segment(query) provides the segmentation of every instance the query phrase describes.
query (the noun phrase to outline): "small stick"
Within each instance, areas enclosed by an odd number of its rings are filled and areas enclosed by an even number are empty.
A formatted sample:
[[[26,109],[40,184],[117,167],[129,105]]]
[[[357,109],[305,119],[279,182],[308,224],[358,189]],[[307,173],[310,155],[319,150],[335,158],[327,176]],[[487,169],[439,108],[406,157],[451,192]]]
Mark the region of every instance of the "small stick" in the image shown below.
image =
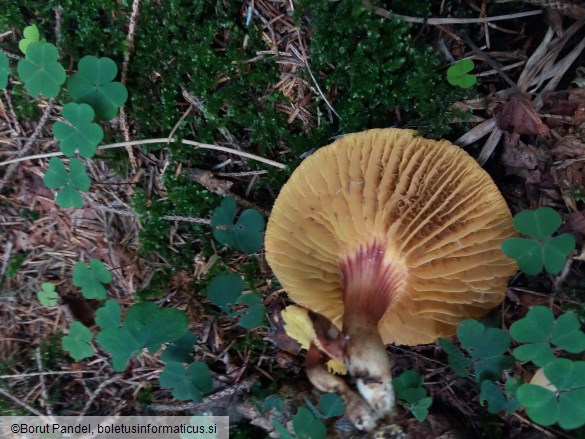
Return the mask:
[[[53,416],[52,408],[49,402],[49,399],[45,381],[45,376],[41,374],[39,378],[41,386],[41,394],[43,399],[43,403],[46,409],[47,415]],[[42,374],[42,369],[41,352],[40,347],[37,346],[35,350],[35,356],[37,367]]]

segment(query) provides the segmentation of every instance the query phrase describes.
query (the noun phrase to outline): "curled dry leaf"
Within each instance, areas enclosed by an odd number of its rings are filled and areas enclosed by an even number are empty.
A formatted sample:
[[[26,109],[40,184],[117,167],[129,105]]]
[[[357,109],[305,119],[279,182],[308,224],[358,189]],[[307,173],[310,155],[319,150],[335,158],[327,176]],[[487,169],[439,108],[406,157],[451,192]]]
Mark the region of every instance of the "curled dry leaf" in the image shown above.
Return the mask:
[[[550,128],[542,122],[540,117],[534,109],[532,105],[532,99],[530,95],[526,93],[512,95],[509,99],[508,102],[504,103],[500,111],[498,122],[498,127],[503,130],[514,133],[528,135],[545,135],[549,133]]]

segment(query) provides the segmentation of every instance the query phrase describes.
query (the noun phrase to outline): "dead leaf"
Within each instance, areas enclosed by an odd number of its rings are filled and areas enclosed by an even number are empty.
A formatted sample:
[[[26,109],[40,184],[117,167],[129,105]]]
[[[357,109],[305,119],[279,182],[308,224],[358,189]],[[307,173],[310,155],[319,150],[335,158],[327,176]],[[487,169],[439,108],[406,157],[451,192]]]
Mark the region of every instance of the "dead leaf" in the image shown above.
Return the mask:
[[[512,95],[507,102],[503,104],[498,120],[498,127],[503,130],[508,132],[527,135],[545,135],[549,133],[550,128],[542,122],[540,117],[532,106],[532,99],[530,95],[525,93]]]
[[[556,142],[552,151],[553,155],[559,158],[568,158],[581,157],[585,156],[585,143],[581,139],[577,137],[572,135],[568,135],[563,137]]]

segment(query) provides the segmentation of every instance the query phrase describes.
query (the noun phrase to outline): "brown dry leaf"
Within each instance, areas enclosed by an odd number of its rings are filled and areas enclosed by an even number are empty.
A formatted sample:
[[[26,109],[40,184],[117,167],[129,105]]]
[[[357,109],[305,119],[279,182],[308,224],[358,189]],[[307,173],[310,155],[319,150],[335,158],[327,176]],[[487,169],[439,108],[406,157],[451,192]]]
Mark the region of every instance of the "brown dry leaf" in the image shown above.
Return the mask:
[[[581,138],[572,135],[568,135],[563,137],[556,142],[552,151],[553,155],[559,158],[568,158],[581,157],[585,156],[585,144]]]
[[[512,95],[509,99],[508,102],[504,103],[498,119],[498,127],[505,131],[519,134],[532,135],[547,135],[551,129],[541,121],[540,117],[532,106],[532,99],[530,95],[525,93]]]
[[[269,337],[280,350],[287,352],[293,355],[298,355],[301,350],[300,344],[295,340],[288,336],[284,328],[284,322],[281,315],[281,311],[278,307],[274,307],[269,317],[270,326],[269,333]]]
[[[505,133],[503,153],[501,157],[502,163],[506,168],[507,175],[516,175],[522,178],[528,183],[536,184],[540,182],[542,173],[539,164],[548,162],[550,153],[543,148],[538,148],[531,145],[520,142],[517,135],[512,135]]]

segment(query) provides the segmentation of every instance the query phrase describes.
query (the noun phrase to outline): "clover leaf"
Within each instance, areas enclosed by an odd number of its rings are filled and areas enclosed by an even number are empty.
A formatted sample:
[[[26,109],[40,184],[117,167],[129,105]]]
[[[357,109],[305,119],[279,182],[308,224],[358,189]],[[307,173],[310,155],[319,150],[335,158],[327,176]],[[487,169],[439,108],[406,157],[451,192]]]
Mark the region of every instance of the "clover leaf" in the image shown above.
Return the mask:
[[[78,262],[75,264],[73,276],[73,285],[81,287],[83,295],[88,299],[106,299],[106,292],[105,287],[101,284],[106,284],[110,283],[112,279],[112,275],[103,263],[97,259],[91,259],[89,263],[89,267],[82,262]]]
[[[524,384],[517,389],[516,394],[519,403],[525,408],[528,415],[533,421],[546,426],[557,422],[561,428],[568,430],[578,428],[585,425],[585,361],[574,361],[560,358],[553,361],[544,367],[544,374],[556,389],[551,389],[535,384]]]
[[[558,229],[562,222],[562,218],[553,208],[545,207],[530,211],[521,211],[514,218],[514,226],[519,232],[533,239],[519,238],[506,239],[502,244],[502,250],[505,255],[516,260],[521,271],[529,275],[537,275],[544,269],[550,274],[559,274],[565,265],[567,258],[576,246],[575,237],[566,233],[553,237],[549,236]]]
[[[242,294],[237,300],[237,303],[246,305],[248,307],[235,313],[239,318],[239,325],[247,329],[253,329],[261,325],[264,321],[265,308],[262,302],[262,298],[260,295],[253,293]]]
[[[46,282],[41,285],[42,290],[37,293],[37,296],[41,304],[46,307],[52,307],[57,305],[59,300],[59,296],[55,289],[55,285],[51,283],[46,283]]]
[[[497,379],[505,369],[510,368],[514,363],[514,358],[504,355],[510,346],[511,340],[508,334],[500,328],[487,328],[479,322],[474,320],[464,320],[459,325],[457,331],[457,335],[462,345],[468,352],[474,361],[475,365],[476,379],[479,384],[486,379]]]
[[[345,406],[343,400],[340,396],[335,393],[328,392],[322,395],[319,399],[318,404],[324,417],[327,418],[339,416],[343,415],[345,411]]]
[[[48,98],[52,98],[58,95],[61,85],[65,82],[66,74],[65,70],[58,60],[58,52],[56,47],[52,44],[44,42],[32,42],[28,45],[25,59],[19,61],[17,67],[18,75],[23,82],[28,93],[32,97],[36,97],[42,94]]]
[[[424,421],[428,415],[428,409],[432,403],[432,398],[427,396],[427,392],[422,386],[422,376],[417,372],[413,370],[408,370],[393,379],[393,385],[397,399],[403,402],[406,407],[415,417],[420,422]]]
[[[207,295],[213,304],[219,307],[224,311],[229,311],[231,307],[242,293],[244,287],[244,283],[239,274],[231,273],[226,275],[219,275],[213,278],[207,288]]]
[[[188,319],[184,312],[170,308],[160,308],[153,303],[147,302],[136,304],[129,308],[123,326],[120,322],[121,310],[116,301],[108,301],[105,306],[98,310],[96,322],[103,330],[96,337],[97,342],[108,352],[112,355],[114,370],[121,371],[125,369],[128,359],[134,354],[145,348],[154,349],[159,347],[162,343],[175,341],[185,334],[188,328]]]
[[[305,407],[300,407],[297,413],[292,418],[293,427],[297,438],[326,439],[326,426],[318,419]]]
[[[462,59],[457,62],[448,68],[447,73],[447,79],[450,84],[458,86],[464,89],[469,88],[476,84],[478,78],[474,75],[469,73],[474,69],[474,62],[470,59]]]
[[[0,52],[0,89],[3,89],[7,87],[8,82],[9,64],[9,59],[4,53]]]
[[[92,122],[95,114],[92,108],[86,104],[69,103],[64,106],[62,110],[62,114],[64,118],[68,123],[64,123],[59,121],[53,125],[53,131],[55,136],[59,142],[60,148],[64,155],[70,157],[75,154],[77,148],[81,156],[89,158],[94,157],[97,146],[102,140],[104,135],[102,128],[97,124]]]
[[[110,120],[115,117],[119,109],[127,100],[128,94],[125,86],[119,82],[112,81],[117,76],[118,69],[114,61],[108,57],[99,58],[92,56],[85,56],[79,61],[78,68],[78,73],[71,75],[67,82],[67,88],[71,96],[75,102],[88,104],[92,106],[98,118],[104,120]]]
[[[189,331],[179,338],[170,343],[161,355],[161,360],[165,362],[175,361],[176,362],[188,363],[192,361],[192,354],[194,350],[194,346],[197,340],[196,335]]]
[[[558,347],[572,353],[580,353],[585,351],[585,333],[580,330],[580,324],[577,318],[570,312],[564,313],[555,321],[554,316],[551,310],[542,306],[535,306],[523,318],[513,323],[510,327],[510,333],[515,340],[523,344],[512,351],[515,357],[523,361],[531,361],[538,366],[544,367],[555,359],[554,354],[550,346],[551,342]]]
[[[187,368],[181,363],[171,361],[166,364],[164,369],[159,378],[160,386],[166,389],[172,389],[173,397],[179,400],[192,400],[196,402],[201,402],[203,394],[211,391],[213,387],[213,383],[210,371],[206,363],[200,362],[195,362],[190,364]]]
[[[242,212],[236,223],[234,224],[236,213],[236,204],[234,198],[228,197],[222,201],[219,207],[214,210],[211,221],[214,237],[220,244],[232,246],[241,251],[249,254],[254,253],[260,250],[263,244],[263,234],[265,223],[263,216],[259,211],[252,209],[248,209]]]
[[[438,342],[448,356],[448,362],[455,374],[461,377],[467,377],[469,374],[469,368],[472,364],[472,360],[464,356],[463,352],[452,343],[444,339],[439,338]]]
[[[23,32],[24,38],[19,41],[19,48],[24,55],[28,54],[27,53],[27,49],[30,43],[36,42],[40,42],[40,35],[37,26],[35,24],[25,27]]]
[[[79,360],[92,356],[94,353],[94,349],[89,343],[92,339],[91,331],[80,322],[74,321],[69,325],[69,334],[63,337],[62,344],[63,349],[69,353],[72,358]]]
[[[83,200],[79,191],[87,192],[91,186],[91,182],[86,172],[82,162],[76,158],[72,158],[69,163],[70,173],[67,172],[65,166],[61,160],[56,157],[52,157],[49,161],[49,166],[44,177],[44,181],[46,186],[51,189],[58,189],[63,187],[58,193],[56,199],[57,204],[63,208],[75,207],[80,208],[83,204]]]

